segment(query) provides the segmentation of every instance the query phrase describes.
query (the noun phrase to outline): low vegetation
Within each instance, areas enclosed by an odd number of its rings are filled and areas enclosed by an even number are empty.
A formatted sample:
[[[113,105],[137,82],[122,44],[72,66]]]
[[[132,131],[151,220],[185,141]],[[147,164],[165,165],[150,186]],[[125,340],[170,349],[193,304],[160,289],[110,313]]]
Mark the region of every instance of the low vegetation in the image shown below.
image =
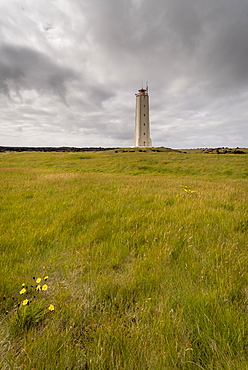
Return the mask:
[[[0,201],[1,218],[0,229],[0,267],[1,271],[0,290],[0,369],[124,369],[159,369],[215,369],[240,370],[248,368],[248,315],[247,244],[248,222],[247,206],[248,200],[248,154],[235,154],[221,155],[209,153],[166,151],[145,151],[114,150],[102,152],[68,153],[0,153],[1,186]]]

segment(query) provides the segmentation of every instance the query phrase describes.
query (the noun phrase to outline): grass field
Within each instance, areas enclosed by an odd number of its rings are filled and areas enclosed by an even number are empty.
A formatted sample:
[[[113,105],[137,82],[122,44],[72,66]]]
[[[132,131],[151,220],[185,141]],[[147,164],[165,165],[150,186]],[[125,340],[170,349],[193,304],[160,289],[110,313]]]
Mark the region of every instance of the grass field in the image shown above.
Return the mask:
[[[247,249],[248,217],[248,154],[230,155],[166,152],[109,152],[62,153],[0,153],[0,210],[1,214],[0,233],[0,310],[0,369],[107,369],[139,370],[182,369],[244,370],[248,368],[248,281],[247,277],[248,257]]]

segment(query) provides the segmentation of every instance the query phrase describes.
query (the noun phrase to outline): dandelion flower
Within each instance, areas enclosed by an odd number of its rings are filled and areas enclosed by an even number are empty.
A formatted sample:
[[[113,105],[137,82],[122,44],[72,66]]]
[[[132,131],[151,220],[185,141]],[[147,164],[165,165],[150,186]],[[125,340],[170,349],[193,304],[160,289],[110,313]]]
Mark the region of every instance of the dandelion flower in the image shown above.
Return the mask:
[[[41,285],[37,285],[36,289],[37,291],[41,290]]]
[[[36,281],[37,284],[41,282],[41,278],[37,278]]]
[[[22,288],[20,292],[18,293],[23,294],[26,292],[26,289],[24,288],[23,289]]]
[[[25,287],[26,284],[24,283],[22,283],[22,287]]]
[[[45,291],[46,291],[48,287],[45,283],[42,287],[42,290]]]
[[[23,300],[22,304],[25,305],[26,305],[30,302],[28,301],[30,300],[27,299]]]
[[[48,276],[45,276],[44,278],[45,282],[48,278]]]
[[[48,310],[53,311],[55,309],[54,306],[55,305],[50,304],[48,308]]]

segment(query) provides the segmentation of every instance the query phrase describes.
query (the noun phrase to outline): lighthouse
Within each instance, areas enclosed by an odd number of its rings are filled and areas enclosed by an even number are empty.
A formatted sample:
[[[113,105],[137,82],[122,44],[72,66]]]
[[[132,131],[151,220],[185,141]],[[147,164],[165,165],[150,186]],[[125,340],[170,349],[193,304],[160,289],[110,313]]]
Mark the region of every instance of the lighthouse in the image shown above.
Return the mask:
[[[152,146],[152,142],[150,137],[150,133],[149,110],[149,104],[148,85],[145,90],[143,87],[137,92],[139,93],[135,94],[136,96],[136,103],[135,126],[135,131],[134,146],[137,147],[150,147]]]

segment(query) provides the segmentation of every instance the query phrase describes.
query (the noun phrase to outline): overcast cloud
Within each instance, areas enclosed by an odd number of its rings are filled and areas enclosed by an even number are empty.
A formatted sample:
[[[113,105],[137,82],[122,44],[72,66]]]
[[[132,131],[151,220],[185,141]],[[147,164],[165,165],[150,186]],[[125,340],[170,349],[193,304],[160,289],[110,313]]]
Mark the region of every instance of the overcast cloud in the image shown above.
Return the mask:
[[[142,84],[149,82],[151,134],[153,145],[175,148],[214,147],[222,146],[235,147],[248,147],[248,0],[68,0],[0,0],[0,145],[17,146],[84,146],[123,147],[132,145],[134,134],[135,94]]]

